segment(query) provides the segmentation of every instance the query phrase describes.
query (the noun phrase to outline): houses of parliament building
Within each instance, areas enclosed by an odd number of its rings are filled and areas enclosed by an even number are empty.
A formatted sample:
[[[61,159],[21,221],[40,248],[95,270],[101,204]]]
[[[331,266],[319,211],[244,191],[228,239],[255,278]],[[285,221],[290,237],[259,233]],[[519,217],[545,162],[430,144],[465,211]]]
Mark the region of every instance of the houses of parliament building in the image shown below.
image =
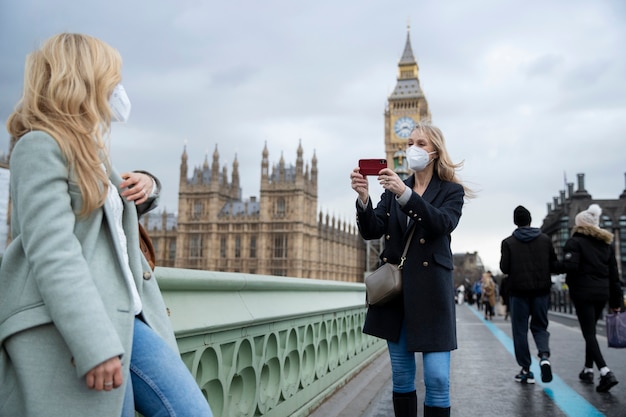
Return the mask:
[[[355,226],[317,212],[318,202],[318,174],[317,155],[305,163],[301,143],[295,156],[295,164],[286,162],[282,156],[277,164],[271,164],[266,143],[261,155],[260,195],[243,201],[237,159],[233,161],[230,177],[226,166],[220,168],[220,156],[216,146],[210,165],[208,160],[190,171],[186,149],[181,152],[178,215],[164,212],[145,214],[141,220],[151,236],[156,253],[157,265],[170,267],[358,282],[362,282],[365,271],[374,268],[378,258],[367,254],[376,250],[377,242],[364,243]],[[398,64],[397,84],[388,99],[384,113],[384,144],[388,166],[395,167],[401,173],[405,166],[403,157],[407,139],[416,121],[430,117],[428,105],[419,83],[418,66],[413,54],[408,30],[403,53]]]

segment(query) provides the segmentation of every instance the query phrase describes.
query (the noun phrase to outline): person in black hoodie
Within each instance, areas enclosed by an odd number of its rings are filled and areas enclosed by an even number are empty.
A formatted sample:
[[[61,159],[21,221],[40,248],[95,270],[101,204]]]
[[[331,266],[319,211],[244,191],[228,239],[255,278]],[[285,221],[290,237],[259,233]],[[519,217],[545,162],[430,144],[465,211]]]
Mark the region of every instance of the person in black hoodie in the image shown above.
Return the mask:
[[[514,222],[517,228],[512,235],[502,241],[500,267],[503,273],[508,275],[510,313],[515,355],[517,362],[523,369],[515,377],[516,381],[525,384],[535,384],[534,375],[530,370],[531,358],[528,341],[529,319],[531,332],[535,342],[540,360],[541,377],[543,382],[549,382],[553,379],[550,358],[548,323],[548,312],[550,300],[551,274],[559,272],[560,266],[550,238],[539,229],[530,227],[531,221],[531,213],[521,205],[514,209]]]
[[[572,235],[567,241],[564,247],[564,254],[563,265],[567,273],[566,280],[585,342],[585,365],[578,377],[584,382],[593,383],[593,363],[600,369],[600,379],[595,391],[606,392],[619,382],[607,366],[600,349],[596,336],[596,322],[601,318],[607,302],[613,311],[619,311],[624,305],[613,244],[613,234],[599,227],[601,208],[596,204],[591,204],[588,209],[577,214],[575,218],[575,225],[572,231]]]

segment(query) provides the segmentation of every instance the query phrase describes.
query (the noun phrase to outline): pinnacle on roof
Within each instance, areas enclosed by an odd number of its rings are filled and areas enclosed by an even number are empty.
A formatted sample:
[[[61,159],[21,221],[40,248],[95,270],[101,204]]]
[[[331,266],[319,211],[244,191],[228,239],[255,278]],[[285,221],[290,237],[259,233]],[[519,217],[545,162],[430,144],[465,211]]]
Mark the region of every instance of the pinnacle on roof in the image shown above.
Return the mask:
[[[408,26],[407,29],[407,38],[404,50],[401,58],[399,63],[400,65],[405,64],[415,64],[416,62],[412,49],[411,45],[410,36],[410,26]]]

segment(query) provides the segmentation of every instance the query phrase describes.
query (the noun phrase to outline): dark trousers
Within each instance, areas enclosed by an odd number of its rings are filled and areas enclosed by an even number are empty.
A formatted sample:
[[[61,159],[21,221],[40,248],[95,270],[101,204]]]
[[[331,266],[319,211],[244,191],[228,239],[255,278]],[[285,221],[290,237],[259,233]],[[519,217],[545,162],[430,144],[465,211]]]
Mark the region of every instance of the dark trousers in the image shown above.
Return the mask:
[[[585,340],[585,368],[593,368],[594,362],[599,369],[607,365],[601,352],[596,336],[596,326],[597,322],[602,316],[606,301],[579,301],[573,300],[582,334]]]
[[[548,312],[550,301],[549,295],[544,295],[540,296],[531,297],[509,296],[510,313],[515,354],[517,363],[525,369],[529,369],[531,364],[531,358],[528,341],[529,319],[530,321],[530,330],[535,342],[539,356],[550,356],[548,324]]]

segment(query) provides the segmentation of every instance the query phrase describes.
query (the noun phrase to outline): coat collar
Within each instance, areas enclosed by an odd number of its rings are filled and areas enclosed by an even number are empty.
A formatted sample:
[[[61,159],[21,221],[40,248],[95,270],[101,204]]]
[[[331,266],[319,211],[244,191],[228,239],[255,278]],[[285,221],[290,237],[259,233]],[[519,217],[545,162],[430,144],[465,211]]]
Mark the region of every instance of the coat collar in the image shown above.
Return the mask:
[[[588,225],[583,225],[579,226],[574,226],[572,230],[572,235],[579,234],[587,236],[604,242],[607,244],[611,244],[613,240],[614,235],[610,232],[601,228]]]

